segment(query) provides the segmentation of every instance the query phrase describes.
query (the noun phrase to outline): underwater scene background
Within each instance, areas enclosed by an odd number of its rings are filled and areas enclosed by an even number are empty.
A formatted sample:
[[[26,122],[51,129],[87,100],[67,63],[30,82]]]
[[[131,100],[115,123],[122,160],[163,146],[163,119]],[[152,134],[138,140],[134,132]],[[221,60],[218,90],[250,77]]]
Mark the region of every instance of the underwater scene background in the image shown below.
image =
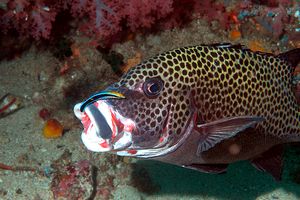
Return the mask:
[[[244,0],[240,1],[232,0],[126,0],[75,0],[57,1],[1,0],[0,6],[0,199],[31,199],[35,200],[56,199],[199,199],[209,200],[214,199],[243,199],[247,200],[258,199],[300,199],[300,145],[297,143],[285,145],[284,166],[282,181],[276,181],[267,173],[257,170],[247,161],[230,164],[226,174],[207,174],[155,161],[142,160],[105,153],[94,153],[87,150],[80,138],[83,127],[74,115],[73,108],[75,104],[87,98],[93,93],[101,90],[115,82],[132,67],[147,59],[165,51],[180,47],[203,44],[228,43],[241,44],[252,50],[277,54],[300,47],[300,0]],[[293,75],[293,87],[297,98],[300,99],[300,69],[299,64]]]

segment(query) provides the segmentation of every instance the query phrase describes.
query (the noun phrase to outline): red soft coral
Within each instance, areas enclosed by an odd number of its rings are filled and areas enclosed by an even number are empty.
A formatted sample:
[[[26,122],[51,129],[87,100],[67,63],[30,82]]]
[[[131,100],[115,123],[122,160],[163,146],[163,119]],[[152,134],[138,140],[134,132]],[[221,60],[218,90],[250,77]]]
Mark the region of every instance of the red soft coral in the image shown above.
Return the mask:
[[[172,6],[172,12],[169,13],[162,21],[162,28],[164,29],[168,29],[177,27],[181,27],[187,24],[193,19],[195,10],[197,4],[197,0],[174,0]]]
[[[33,1],[33,2],[25,0],[11,0],[6,3],[7,7],[6,10],[0,19],[0,26],[4,32],[6,31],[13,30],[17,31],[21,35],[34,37],[36,39],[45,38],[49,38],[50,32],[51,32],[52,24],[55,19],[56,14],[57,14],[55,9],[51,9],[50,7],[46,6],[42,0],[38,1]]]
[[[123,13],[123,18],[127,18],[129,28],[133,31],[134,31],[140,28],[151,28],[154,24],[157,21],[163,18],[169,14],[173,10],[172,5],[173,0],[163,0],[165,1],[159,0],[132,0],[125,2]]]
[[[198,1],[196,5],[197,9],[196,10],[197,14],[209,21],[207,22],[217,21],[219,22],[221,27],[225,29],[228,29],[230,24],[230,13],[226,12],[225,6],[223,4],[216,2],[213,0],[207,0],[203,1]]]
[[[2,11],[2,15],[0,19],[0,26],[3,32],[6,32],[11,29],[15,29],[18,31],[22,31],[24,28],[25,30],[28,23],[27,20],[28,19],[28,15],[25,9],[31,4],[26,1],[28,0],[20,0],[18,1],[7,1],[6,4],[6,10]]]
[[[54,23],[61,23],[56,21],[56,16],[63,12],[68,13],[78,22],[79,29],[97,38],[105,38],[110,37],[121,32],[139,32],[150,29],[155,30],[159,30],[162,28],[171,28],[182,25],[188,20],[192,19],[196,5],[199,5],[199,11],[202,16],[206,16],[210,20],[218,20],[223,24],[227,24],[226,17],[224,22],[224,7],[220,4],[216,4],[211,0],[201,2],[196,0],[129,0],[125,1],[121,0],[59,0],[57,1],[43,0],[32,1],[28,0],[7,0],[6,4],[7,6],[6,10],[0,9],[0,12],[4,13],[0,19],[0,27],[3,30],[16,30],[21,35],[30,36],[36,39],[44,38],[48,39],[51,35],[51,31]]]
[[[56,15],[57,14],[55,10],[53,11],[51,11],[49,7],[41,5],[42,4],[36,4],[33,8],[30,14],[32,15],[30,16],[32,21],[31,25],[32,35],[35,39],[44,38],[49,38],[49,36],[51,32],[52,27],[52,23],[55,19]]]
[[[82,17],[86,17],[88,19],[82,23],[81,24],[79,28],[80,29],[87,33],[94,34],[95,34],[99,33],[103,31],[103,26],[104,26],[111,23],[107,20],[111,18],[114,13],[111,8],[106,5],[102,0],[75,0],[71,1],[71,12],[74,18]],[[106,11],[106,17],[103,16]]]
[[[146,30],[160,30],[166,28],[172,28],[183,25],[191,20],[194,16],[194,12],[199,12],[201,16],[205,17],[210,21],[215,20],[219,21],[223,27],[227,27],[229,23],[228,14],[226,13],[224,5],[211,0],[204,1],[192,0],[97,0],[59,0],[55,1],[47,0],[39,0],[35,1],[29,0],[6,0],[7,8],[0,8],[0,22],[0,28],[5,31],[15,30],[19,35],[32,37],[37,40],[43,38],[48,39],[51,35],[52,27],[61,23],[55,18],[62,13],[71,15],[70,20],[75,20],[79,29],[95,38],[104,40],[108,38],[122,33],[137,32],[142,32]]]
[[[115,0],[105,0],[104,3],[109,8],[111,8],[112,12],[106,9],[103,13],[103,22],[101,26],[101,35],[105,37],[114,35],[122,31],[129,32],[137,32],[142,31],[146,29],[151,29],[158,25],[156,23],[162,20],[168,16],[173,10],[172,3],[173,5],[173,0],[129,0],[125,1]]]

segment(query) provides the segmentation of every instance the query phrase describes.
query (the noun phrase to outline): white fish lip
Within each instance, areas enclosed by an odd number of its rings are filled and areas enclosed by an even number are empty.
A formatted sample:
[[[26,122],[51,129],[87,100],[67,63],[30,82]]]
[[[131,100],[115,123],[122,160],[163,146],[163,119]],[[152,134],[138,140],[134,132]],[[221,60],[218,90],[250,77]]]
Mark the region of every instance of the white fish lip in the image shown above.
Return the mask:
[[[75,115],[81,122],[82,118],[82,112],[80,111],[81,103],[77,103],[74,107],[74,108],[73,110]]]
[[[112,135],[110,139],[102,139],[99,133],[99,128],[94,120],[95,120],[91,113],[87,111],[82,113],[80,110],[81,103],[75,105],[74,110],[75,116],[80,119],[83,124],[84,116],[89,118],[90,122],[91,122],[87,128],[86,126],[86,130],[82,132],[81,138],[84,144],[90,151],[97,152],[103,152],[123,150],[131,146],[132,142],[132,135],[131,133],[135,126],[135,124],[133,121],[122,116],[103,100],[96,101],[94,104],[98,109],[104,117],[112,132]],[[122,123],[123,127],[122,131],[117,125],[117,123]]]

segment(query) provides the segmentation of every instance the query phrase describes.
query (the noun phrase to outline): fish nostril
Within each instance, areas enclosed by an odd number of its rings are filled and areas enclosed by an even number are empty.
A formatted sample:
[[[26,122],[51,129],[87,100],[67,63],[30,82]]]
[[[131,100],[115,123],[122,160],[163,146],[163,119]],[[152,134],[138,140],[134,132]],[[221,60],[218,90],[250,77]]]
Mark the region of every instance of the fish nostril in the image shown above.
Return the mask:
[[[98,109],[95,105],[92,104],[87,107],[87,111],[89,111],[91,115],[90,114],[91,119],[93,116],[94,120],[94,123],[97,129],[98,130],[96,134],[100,137],[104,139],[111,139],[112,135],[112,131],[104,116],[103,115]]]

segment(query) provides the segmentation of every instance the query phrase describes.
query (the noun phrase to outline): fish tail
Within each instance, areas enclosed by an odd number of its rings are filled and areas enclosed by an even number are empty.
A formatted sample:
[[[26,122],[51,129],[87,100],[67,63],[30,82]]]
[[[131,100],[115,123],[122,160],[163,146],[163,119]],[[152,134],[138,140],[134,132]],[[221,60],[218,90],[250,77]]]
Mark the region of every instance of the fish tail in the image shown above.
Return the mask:
[[[296,66],[299,64],[300,60],[300,48],[297,48],[280,54],[276,57],[278,57],[284,60],[289,63],[290,63],[290,64],[292,68],[292,70],[295,70]]]
[[[286,142],[300,142],[300,112],[300,108],[298,105],[296,112],[296,116],[294,116],[293,124],[288,126],[290,129],[291,130],[290,133],[288,133]]]
[[[299,83],[298,82],[294,88],[293,86],[293,91],[295,95],[297,104],[298,104],[299,107],[300,105],[300,80]]]
[[[300,62],[300,48],[297,48],[280,54],[276,57],[278,57],[283,60],[290,64],[291,68],[291,74],[293,75],[297,66]],[[300,82],[292,89],[294,89],[294,93],[296,98],[296,102],[300,105]]]
[[[293,125],[289,127],[293,130],[290,136],[291,136],[289,141],[292,142],[299,142],[300,140],[300,89],[299,85],[300,83],[298,83],[294,89],[294,93],[296,98],[296,102],[294,106],[293,106],[295,109],[296,116],[294,116],[295,119]],[[291,75],[292,77],[297,66],[300,62],[300,48],[296,48],[296,49],[291,50],[280,54],[276,56],[278,57],[286,62],[290,64],[291,68]]]

